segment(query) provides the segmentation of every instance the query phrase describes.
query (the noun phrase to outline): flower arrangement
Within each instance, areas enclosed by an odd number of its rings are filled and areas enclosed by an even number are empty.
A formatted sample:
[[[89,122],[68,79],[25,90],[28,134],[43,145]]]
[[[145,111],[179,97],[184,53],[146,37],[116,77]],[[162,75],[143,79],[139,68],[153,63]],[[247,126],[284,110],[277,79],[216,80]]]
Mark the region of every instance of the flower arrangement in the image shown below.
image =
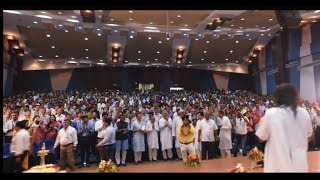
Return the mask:
[[[246,173],[247,172],[242,165],[243,164],[237,164],[237,166],[233,169],[229,172],[231,173]]]
[[[187,159],[184,163],[184,165],[189,166],[197,166],[201,164],[199,157],[195,154],[190,154]]]
[[[263,152],[261,151],[256,147],[251,150],[249,152],[247,157],[249,158],[247,159],[258,161],[263,160],[264,156]]]
[[[98,167],[97,172],[102,173],[113,173],[118,171],[118,169],[116,165],[110,160],[106,162],[107,161],[103,160],[99,163],[99,169]]]
[[[45,164],[47,165],[39,166],[38,165],[33,167],[26,171],[24,172],[29,173],[54,173],[61,172],[60,169],[61,168],[57,165],[53,164]]]

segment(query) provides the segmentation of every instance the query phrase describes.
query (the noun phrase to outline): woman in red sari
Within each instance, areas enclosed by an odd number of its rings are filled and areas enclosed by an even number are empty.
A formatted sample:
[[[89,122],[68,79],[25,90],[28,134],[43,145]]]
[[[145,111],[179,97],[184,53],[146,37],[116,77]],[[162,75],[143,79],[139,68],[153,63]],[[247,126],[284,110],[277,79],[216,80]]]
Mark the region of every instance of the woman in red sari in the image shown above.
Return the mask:
[[[46,135],[46,139],[49,140],[55,140],[57,136],[60,124],[60,123],[56,121],[56,119],[55,115],[51,115],[50,118],[50,120],[46,127],[46,131],[45,129]]]

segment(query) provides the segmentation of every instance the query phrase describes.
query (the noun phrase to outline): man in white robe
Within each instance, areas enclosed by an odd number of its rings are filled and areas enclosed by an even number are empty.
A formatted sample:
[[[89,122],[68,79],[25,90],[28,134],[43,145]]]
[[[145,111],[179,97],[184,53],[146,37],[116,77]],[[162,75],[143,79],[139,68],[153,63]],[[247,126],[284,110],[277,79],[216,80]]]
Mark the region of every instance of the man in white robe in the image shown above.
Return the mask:
[[[159,129],[159,125],[155,120],[155,116],[150,116],[150,121],[146,124],[146,128],[148,143],[149,151],[149,158],[150,162],[155,161],[157,161],[157,150],[159,149],[158,134]]]
[[[180,148],[179,135],[177,131],[177,127],[181,125],[182,123],[183,125],[182,118],[185,114],[185,111],[184,110],[180,110],[178,114],[178,116],[177,116],[173,119],[172,126],[172,135],[173,139],[175,142],[175,146],[177,155],[179,159],[182,159],[181,151]]]
[[[225,115],[224,111],[220,111],[218,116],[221,120],[220,126],[221,125],[220,129],[219,138],[220,138],[219,147],[221,154],[221,156],[222,158],[227,157],[231,157],[232,142],[231,137],[231,133],[232,125],[228,117],[226,116]]]
[[[161,148],[164,160],[167,160],[167,158],[172,159],[173,156],[172,151],[172,122],[171,118],[168,117],[168,112],[165,110],[164,110],[162,115],[164,116],[159,120],[160,136]]]
[[[312,134],[312,128],[310,116],[306,110],[300,107],[297,107],[297,112],[296,117],[290,107],[283,106],[268,109],[265,115],[259,128],[255,134],[263,141],[267,141],[265,149],[264,168],[264,172],[308,172],[307,149],[308,151],[308,139]]]

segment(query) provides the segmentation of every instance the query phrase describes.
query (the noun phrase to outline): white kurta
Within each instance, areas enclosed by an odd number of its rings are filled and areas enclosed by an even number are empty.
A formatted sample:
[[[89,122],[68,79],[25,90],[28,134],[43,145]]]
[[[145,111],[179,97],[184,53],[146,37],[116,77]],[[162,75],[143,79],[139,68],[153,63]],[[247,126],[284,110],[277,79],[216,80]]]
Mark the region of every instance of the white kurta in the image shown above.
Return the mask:
[[[147,137],[148,143],[148,147],[152,149],[159,149],[158,135],[159,127],[159,126],[157,122],[154,123],[154,130],[152,127],[152,123],[149,121],[146,125]]]
[[[172,137],[176,136],[174,137],[176,137],[175,141],[175,145],[176,149],[178,147],[180,147],[179,136],[178,132],[177,131],[177,127],[183,123],[181,118],[179,117],[181,116],[177,116],[173,119],[172,128]]]
[[[201,143],[198,142],[199,128],[200,125],[202,120],[204,119],[201,120],[198,120],[196,123],[195,131],[194,136],[195,139],[194,144],[195,149],[197,149],[201,151]]]
[[[231,131],[232,127],[231,123],[228,117],[226,116],[224,116],[221,120],[220,124],[221,124],[220,132],[219,137],[220,138],[219,149],[227,150],[232,149],[232,148]]]
[[[171,118],[168,118],[168,120],[166,120],[163,118],[162,117],[159,121],[160,135],[161,149],[162,151],[166,149],[171,149],[172,147],[172,122]]]
[[[267,141],[265,149],[264,168],[264,172],[308,172],[307,149],[308,151],[308,139],[312,134],[312,128],[310,116],[306,110],[300,107],[297,108],[297,113],[295,118],[293,112],[289,107],[275,107],[267,110],[265,116],[260,120],[262,121],[260,126],[256,133],[259,138]]]
[[[144,137],[144,133],[140,132],[135,132],[133,135],[132,143],[133,147],[133,151],[136,152],[144,152],[145,150],[145,144]],[[141,121],[141,122],[137,120],[132,123],[132,130],[144,129],[145,128],[145,124]]]

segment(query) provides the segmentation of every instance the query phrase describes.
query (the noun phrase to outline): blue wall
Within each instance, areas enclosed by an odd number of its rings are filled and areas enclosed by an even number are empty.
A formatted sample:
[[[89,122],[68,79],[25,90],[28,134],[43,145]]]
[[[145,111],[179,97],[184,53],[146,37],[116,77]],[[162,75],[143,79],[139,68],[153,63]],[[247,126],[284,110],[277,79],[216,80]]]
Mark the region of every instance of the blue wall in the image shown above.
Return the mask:
[[[249,81],[249,75],[245,74],[241,74],[231,73],[229,75],[229,79],[228,88],[229,90],[233,90],[246,89],[246,86],[248,86],[247,82]]]
[[[160,89],[160,91],[166,92],[170,91],[170,87],[174,86],[173,85],[173,84],[172,80],[171,75],[168,69],[164,69],[166,70],[161,71]]]
[[[76,68],[78,69],[73,69],[72,75],[68,84],[67,89],[87,89],[86,80],[86,72],[81,68]]]

